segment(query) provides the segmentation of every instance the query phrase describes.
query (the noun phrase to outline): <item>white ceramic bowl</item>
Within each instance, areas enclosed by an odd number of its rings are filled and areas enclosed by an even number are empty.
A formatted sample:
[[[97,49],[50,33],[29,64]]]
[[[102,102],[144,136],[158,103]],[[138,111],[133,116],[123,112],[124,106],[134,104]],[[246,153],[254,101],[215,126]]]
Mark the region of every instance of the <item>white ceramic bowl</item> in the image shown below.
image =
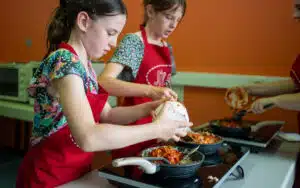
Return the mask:
[[[185,121],[189,122],[189,116],[187,110],[183,104],[179,102],[175,101],[167,101],[159,106],[155,111],[155,115],[154,119],[159,116],[161,115],[159,114],[163,112],[163,110],[167,110],[167,117],[173,120],[181,121]]]

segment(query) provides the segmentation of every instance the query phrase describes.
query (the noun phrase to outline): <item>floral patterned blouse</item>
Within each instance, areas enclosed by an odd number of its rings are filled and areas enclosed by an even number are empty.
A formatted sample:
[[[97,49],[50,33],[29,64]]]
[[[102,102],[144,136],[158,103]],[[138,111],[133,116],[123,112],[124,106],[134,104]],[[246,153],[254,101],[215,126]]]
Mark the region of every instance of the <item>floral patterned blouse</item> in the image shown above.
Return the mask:
[[[137,75],[144,56],[144,48],[145,48],[144,44],[142,40],[137,34],[131,33],[130,34],[126,34],[118,46],[109,62],[115,63],[119,63],[123,65],[125,65],[125,67],[118,77],[120,79],[126,81],[133,81],[136,77]],[[176,75],[176,71],[175,58],[174,58],[172,46],[168,43],[168,45],[170,52],[172,64],[172,75]]]
[[[32,146],[37,143],[42,139],[49,136],[57,131],[67,125],[67,121],[65,115],[64,117],[62,106],[60,105],[57,97],[53,96],[49,93],[52,80],[61,78],[67,75],[74,74],[80,76],[83,80],[85,91],[89,91],[93,93],[98,93],[98,87],[97,78],[92,66],[91,62],[88,63],[89,71],[88,75],[83,65],[79,60],[78,56],[66,49],[58,49],[52,53],[45,59],[44,59],[39,67],[34,74],[28,89],[29,95],[35,99],[34,108],[34,116],[32,136],[31,141]]]

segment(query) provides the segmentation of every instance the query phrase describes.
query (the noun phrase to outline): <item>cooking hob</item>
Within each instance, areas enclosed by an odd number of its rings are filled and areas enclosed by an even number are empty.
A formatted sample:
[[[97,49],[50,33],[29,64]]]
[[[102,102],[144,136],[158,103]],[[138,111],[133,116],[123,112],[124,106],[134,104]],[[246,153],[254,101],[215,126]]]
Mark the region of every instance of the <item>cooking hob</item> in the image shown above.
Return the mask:
[[[110,165],[104,167],[99,170],[99,176],[106,178],[111,184],[115,185],[120,188],[134,188],[138,187],[147,188],[190,188],[214,187],[215,188],[219,187],[227,179],[239,179],[244,177],[244,173],[242,168],[240,164],[246,157],[249,153],[249,149],[245,147],[237,146],[232,146],[226,143],[225,142],[221,149],[216,154],[205,156],[205,160],[202,166],[194,177],[188,178],[168,178],[164,179],[154,174],[150,175],[141,172],[140,176],[131,177],[126,174],[126,168],[122,167],[115,168]],[[217,178],[218,181],[211,180],[209,179],[210,175],[213,178]]]
[[[241,138],[232,137],[221,135],[225,141],[232,144],[233,145],[242,145],[251,148],[251,151],[260,151],[260,150],[268,147],[271,142],[277,135],[285,123],[284,121],[258,121],[244,120],[248,122],[249,122],[249,126],[254,126],[259,123],[260,124],[265,124],[266,126],[261,127],[261,128],[254,132],[253,132],[246,137],[239,137]],[[205,123],[205,124],[198,126],[192,128],[192,130],[196,132],[202,130],[212,131],[213,130],[210,126],[210,123]]]

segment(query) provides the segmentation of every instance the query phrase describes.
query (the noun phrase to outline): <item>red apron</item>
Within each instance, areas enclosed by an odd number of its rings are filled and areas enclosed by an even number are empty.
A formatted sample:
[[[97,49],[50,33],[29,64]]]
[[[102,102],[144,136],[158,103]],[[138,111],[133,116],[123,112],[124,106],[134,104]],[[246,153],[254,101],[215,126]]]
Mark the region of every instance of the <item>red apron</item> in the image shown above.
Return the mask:
[[[90,171],[93,157],[93,152],[85,152],[78,147],[74,141],[68,125],[54,133],[50,136],[31,148],[27,153],[23,160],[21,165],[19,168],[16,186],[18,188],[46,188],[55,187],[67,183],[80,177]],[[99,86],[99,94],[94,94],[87,92],[87,97],[92,110],[95,122],[100,122],[100,116],[109,95]]]
[[[144,27],[141,26],[141,32],[143,40],[144,46],[144,56],[140,66],[136,77],[133,83],[153,85],[156,86],[165,87],[166,81],[170,82],[172,70],[172,65],[171,61],[169,48],[166,46],[161,47],[156,45],[149,44],[147,38],[146,33]],[[115,158],[127,157],[137,155],[140,151],[157,143],[156,139],[136,144],[120,149],[112,151],[112,157]],[[152,101],[152,98],[138,97],[125,97],[123,102],[125,106],[141,104],[147,102]],[[138,120],[130,125],[137,125],[144,124],[152,122],[152,117],[148,116]]]
[[[290,72],[290,75],[294,82],[296,86],[298,92],[300,89],[300,56],[299,54],[295,61]],[[293,188],[299,188],[300,186],[300,152],[298,152],[298,154],[295,167],[295,178]],[[300,132],[300,113],[298,113],[298,132]]]

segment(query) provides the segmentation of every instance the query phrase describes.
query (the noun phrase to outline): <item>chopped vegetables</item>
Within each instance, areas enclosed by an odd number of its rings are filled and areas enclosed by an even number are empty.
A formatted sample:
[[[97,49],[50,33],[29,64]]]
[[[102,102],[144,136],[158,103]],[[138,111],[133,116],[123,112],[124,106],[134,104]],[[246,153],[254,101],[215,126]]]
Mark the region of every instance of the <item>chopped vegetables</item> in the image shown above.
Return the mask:
[[[160,147],[151,151],[150,154],[151,157],[163,157],[167,159],[172,164],[177,164],[181,161],[183,157],[183,153],[180,152],[171,146],[162,146],[164,147]]]
[[[236,121],[232,119],[222,119],[224,120],[219,120],[217,121],[217,125],[231,128],[240,128],[241,126],[240,122]]]
[[[225,95],[225,100],[230,107],[235,111],[243,110],[246,109],[246,108],[248,104],[248,94],[246,90],[242,88],[237,87],[237,88],[232,89],[227,91]]]
[[[193,133],[195,132],[189,132],[187,135],[192,139],[194,143],[201,144],[214,144],[220,141],[221,139],[220,137],[215,135],[212,133],[205,131],[201,132]]]

